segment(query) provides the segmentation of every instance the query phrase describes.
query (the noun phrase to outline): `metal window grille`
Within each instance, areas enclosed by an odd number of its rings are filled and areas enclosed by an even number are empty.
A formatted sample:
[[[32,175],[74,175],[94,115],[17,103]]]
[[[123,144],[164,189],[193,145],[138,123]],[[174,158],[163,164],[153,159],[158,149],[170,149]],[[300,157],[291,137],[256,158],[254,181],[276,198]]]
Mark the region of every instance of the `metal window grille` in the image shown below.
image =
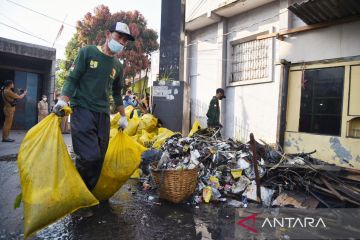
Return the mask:
[[[255,40],[236,44],[232,46],[232,80],[233,82],[249,80],[262,79],[269,77],[269,55],[270,39],[264,39],[262,40]]]

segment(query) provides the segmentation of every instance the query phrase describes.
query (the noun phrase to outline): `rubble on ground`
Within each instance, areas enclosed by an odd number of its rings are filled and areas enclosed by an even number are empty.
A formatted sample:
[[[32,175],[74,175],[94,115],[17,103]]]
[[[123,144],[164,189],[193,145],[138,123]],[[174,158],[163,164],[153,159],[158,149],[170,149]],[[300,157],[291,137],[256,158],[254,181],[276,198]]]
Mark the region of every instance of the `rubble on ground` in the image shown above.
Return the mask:
[[[148,174],[150,163],[157,162],[157,169],[166,169],[181,170],[198,168],[199,172],[197,188],[189,202],[195,204],[211,202],[227,202],[228,206],[239,207],[246,207],[249,201],[256,202],[267,207],[283,206],[301,208],[332,207],[351,207],[360,205],[360,171],[331,165],[312,158],[310,153],[303,153],[286,155],[265,143],[261,144],[255,141],[256,149],[253,153],[251,143],[244,143],[230,139],[222,139],[219,129],[206,128],[198,131],[190,137],[183,137],[179,134],[174,135],[166,140],[160,150],[151,149],[143,153],[141,168],[144,174]],[[260,187],[257,189],[255,168],[258,172]],[[256,157],[257,166],[254,168],[254,153]],[[143,184],[147,186],[152,181],[148,180]]]

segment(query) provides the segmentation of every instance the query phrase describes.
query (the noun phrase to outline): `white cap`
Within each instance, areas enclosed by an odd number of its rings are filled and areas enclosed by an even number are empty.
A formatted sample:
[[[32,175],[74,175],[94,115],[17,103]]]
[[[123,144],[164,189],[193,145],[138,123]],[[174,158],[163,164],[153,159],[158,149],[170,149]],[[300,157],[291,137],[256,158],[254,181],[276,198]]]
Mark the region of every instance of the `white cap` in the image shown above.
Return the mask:
[[[131,34],[128,25],[122,22],[117,22],[110,27],[109,31],[112,32],[117,32],[121,34],[126,36],[128,40],[133,41],[135,40],[133,36]]]

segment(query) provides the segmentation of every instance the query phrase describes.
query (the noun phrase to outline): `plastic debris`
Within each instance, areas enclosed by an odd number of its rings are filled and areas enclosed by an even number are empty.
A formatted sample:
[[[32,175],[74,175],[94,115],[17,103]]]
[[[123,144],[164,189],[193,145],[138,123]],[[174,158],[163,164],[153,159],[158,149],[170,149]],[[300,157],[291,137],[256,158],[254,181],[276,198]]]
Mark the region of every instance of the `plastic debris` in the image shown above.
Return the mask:
[[[269,206],[271,205],[272,197],[275,191],[276,190],[274,190],[261,186],[261,196],[262,202],[265,206]],[[256,184],[254,180],[253,182],[252,180],[251,185],[248,186],[245,191],[244,194],[247,198],[255,201],[257,200],[256,191]]]
[[[207,203],[209,203],[212,195],[212,188],[208,186],[204,188],[203,189],[202,194],[204,202]]]
[[[243,204],[243,203],[239,201],[235,200],[230,200],[228,203],[228,205],[233,207],[238,208],[244,205]]]
[[[237,194],[243,192],[247,187],[250,183],[250,181],[247,177],[243,176],[241,176],[239,180],[235,183],[232,185],[231,189],[232,193]]]

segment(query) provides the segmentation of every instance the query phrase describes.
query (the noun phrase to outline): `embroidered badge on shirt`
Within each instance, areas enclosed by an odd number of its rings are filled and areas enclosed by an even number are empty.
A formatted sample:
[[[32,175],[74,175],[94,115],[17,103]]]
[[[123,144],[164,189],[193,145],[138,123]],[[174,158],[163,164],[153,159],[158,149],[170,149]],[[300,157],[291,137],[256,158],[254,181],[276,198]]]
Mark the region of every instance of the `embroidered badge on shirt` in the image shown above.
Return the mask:
[[[114,79],[116,74],[116,71],[114,67],[112,70],[112,72],[110,76],[113,80]]]
[[[92,60],[90,62],[90,68],[93,68],[94,69],[98,67],[98,61]]]

